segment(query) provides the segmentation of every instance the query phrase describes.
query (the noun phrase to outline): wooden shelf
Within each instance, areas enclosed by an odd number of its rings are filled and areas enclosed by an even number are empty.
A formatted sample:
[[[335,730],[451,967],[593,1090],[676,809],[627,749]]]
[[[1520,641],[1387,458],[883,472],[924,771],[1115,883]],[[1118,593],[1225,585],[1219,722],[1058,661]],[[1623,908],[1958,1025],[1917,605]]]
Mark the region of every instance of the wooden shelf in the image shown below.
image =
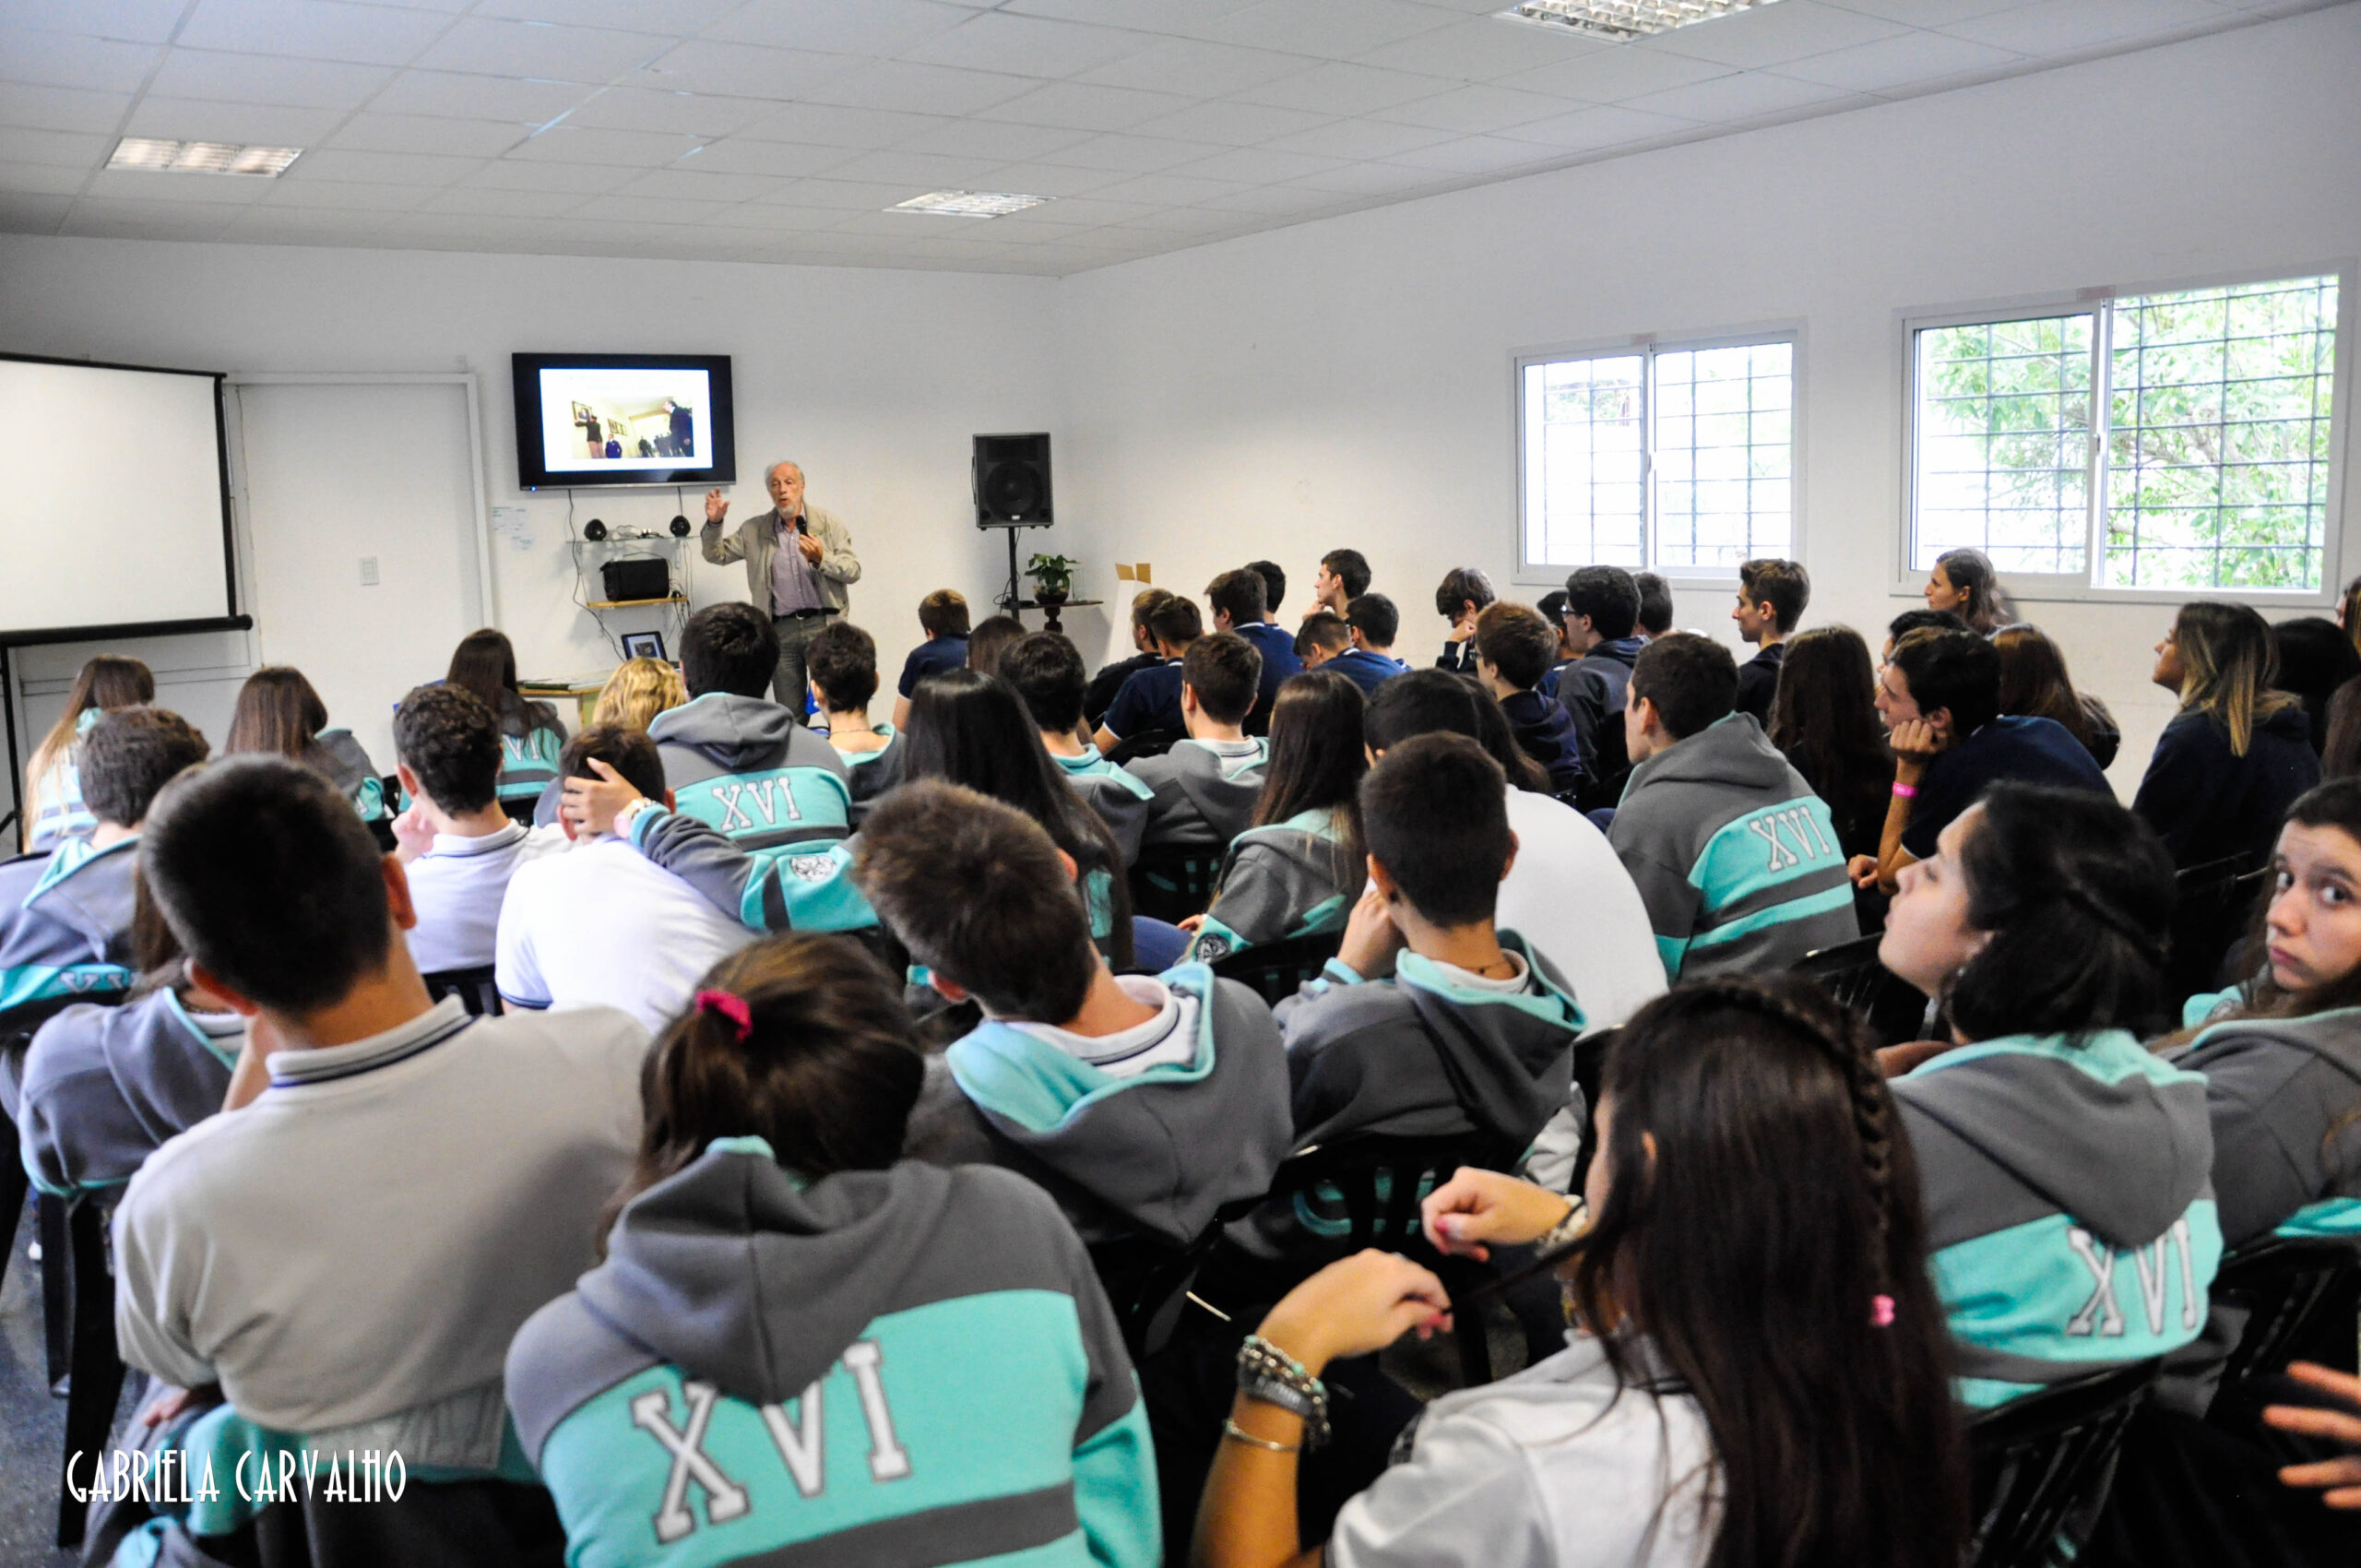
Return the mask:
[[[587,601],[586,608],[593,610],[600,610],[669,604],[684,604],[690,601],[685,595],[673,595],[658,598],[617,601]]]

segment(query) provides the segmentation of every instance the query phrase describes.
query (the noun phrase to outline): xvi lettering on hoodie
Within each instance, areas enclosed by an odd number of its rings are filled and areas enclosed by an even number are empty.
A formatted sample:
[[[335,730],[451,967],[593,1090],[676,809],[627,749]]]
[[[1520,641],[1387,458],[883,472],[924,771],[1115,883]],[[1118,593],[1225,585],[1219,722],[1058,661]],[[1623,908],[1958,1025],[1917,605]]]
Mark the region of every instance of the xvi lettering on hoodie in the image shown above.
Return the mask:
[[[2193,1333],[2201,1324],[2205,1298],[2199,1286],[2189,1223],[2183,1218],[2153,1242],[2128,1251],[2112,1247],[2079,1225],[2069,1227],[2068,1243],[2091,1277],[2091,1293],[2063,1327],[2067,1336],[2123,1336],[2128,1324],[2115,1289],[2115,1272],[2119,1261],[2128,1255],[2132,1262],[2149,1334],[2159,1336],[2165,1333],[2169,1294],[2167,1271],[2177,1253],[2180,1284],[2178,1325],[2184,1333]]]
[[[628,1407],[634,1426],[649,1434],[671,1457],[671,1467],[652,1528],[658,1543],[672,1544],[695,1531],[698,1523],[686,1500],[692,1483],[704,1492],[707,1523],[720,1524],[746,1515],[751,1506],[749,1492],[704,1450],[719,1391],[712,1384],[690,1379],[681,1385],[688,1407],[684,1422],[674,1425],[670,1393],[659,1387],[634,1396]],[[815,1498],[825,1491],[825,1377],[811,1384],[796,1401],[792,1419],[783,1405],[768,1404],[756,1408],[776,1453],[802,1498]],[[861,1340],[848,1348],[838,1363],[854,1380],[869,1445],[868,1467],[872,1479],[881,1483],[904,1479],[913,1473],[908,1453],[897,1439],[881,1373],[883,1352],[874,1340]]]

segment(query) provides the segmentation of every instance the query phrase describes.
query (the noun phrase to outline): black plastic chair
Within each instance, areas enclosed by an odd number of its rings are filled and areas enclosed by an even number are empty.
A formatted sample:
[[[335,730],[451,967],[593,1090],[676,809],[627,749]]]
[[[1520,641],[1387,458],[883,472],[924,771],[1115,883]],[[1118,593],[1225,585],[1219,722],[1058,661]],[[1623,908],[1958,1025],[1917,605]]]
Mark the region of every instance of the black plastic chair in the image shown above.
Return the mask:
[[[1090,1244],[1087,1250],[1134,1364],[1162,1349],[1170,1339],[1188,1303],[1188,1291],[1221,1236],[1224,1220],[1216,1218],[1197,1239],[1183,1247],[1145,1237],[1121,1238]]]
[[[1129,870],[1128,880],[1133,914],[1177,923],[1187,917],[1204,913],[1210,907],[1225,850],[1211,847],[1145,849]]]
[[[487,966],[424,974],[422,978],[433,999],[438,1003],[450,995],[459,996],[467,1013],[472,1016],[500,1016],[504,1011],[494,980],[495,966]]]
[[[2219,989],[2224,962],[2247,932],[2256,898],[2271,877],[2268,865],[2259,865],[2253,856],[2242,854],[2187,868],[2176,874],[2177,901],[2170,924],[2170,956],[2166,966],[2167,993],[2176,1007],[2189,995]]]
[[[2266,1237],[2225,1257],[2211,1289],[2213,1301],[2245,1308],[2248,1315],[2225,1365],[2220,1389],[2226,1396],[2249,1376],[2283,1372],[2291,1360],[2329,1359],[2330,1364],[2351,1370],[2356,1351],[2355,1317],[2361,1307],[2361,1238]]]
[[[1793,971],[1815,979],[1834,1000],[1865,1019],[1879,1045],[1892,1045],[1922,1038],[1928,998],[1887,969],[1877,956],[1882,935],[1873,934],[1810,953],[1793,966]]]
[[[1972,1514],[1974,1531],[1964,1562],[1974,1568],[2041,1568],[2061,1560],[2061,1534],[2094,1522],[2127,1426],[2155,1384],[2162,1362],[2152,1359],[2071,1379],[2016,1399],[1970,1421],[1968,1435],[1973,1465]]]
[[[1119,765],[1142,757],[1162,755],[1187,736],[1184,731],[1169,729],[1153,729],[1122,739],[1104,755],[1107,761]]]
[[[80,1455],[85,1476],[92,1456],[103,1454],[126,1376],[114,1329],[114,1284],[108,1252],[107,1211],[97,1200],[84,1197],[67,1211],[64,1254],[44,1253],[45,1276],[51,1255],[58,1258],[56,1273],[69,1278],[71,1297],[69,1377],[61,1466],[55,1544],[63,1550],[79,1545],[85,1536],[86,1504],[77,1501],[66,1485],[65,1470]]]
[[[1341,929],[1237,950],[1212,961],[1211,968],[1217,977],[1238,980],[1249,986],[1272,1005],[1297,993],[1301,985],[1317,976],[1339,950],[1343,933]]]

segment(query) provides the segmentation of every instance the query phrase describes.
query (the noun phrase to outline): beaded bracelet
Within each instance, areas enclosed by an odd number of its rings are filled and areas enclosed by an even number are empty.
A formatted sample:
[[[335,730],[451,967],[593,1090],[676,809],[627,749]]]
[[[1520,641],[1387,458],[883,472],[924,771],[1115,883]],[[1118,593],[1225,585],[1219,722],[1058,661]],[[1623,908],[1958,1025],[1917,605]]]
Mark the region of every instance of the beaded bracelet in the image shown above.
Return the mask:
[[[1317,1448],[1327,1441],[1330,1431],[1326,1392],[1323,1384],[1298,1361],[1259,1336],[1250,1336],[1241,1343],[1238,1355],[1238,1389],[1250,1399],[1285,1408],[1300,1417],[1305,1423],[1305,1449]]]

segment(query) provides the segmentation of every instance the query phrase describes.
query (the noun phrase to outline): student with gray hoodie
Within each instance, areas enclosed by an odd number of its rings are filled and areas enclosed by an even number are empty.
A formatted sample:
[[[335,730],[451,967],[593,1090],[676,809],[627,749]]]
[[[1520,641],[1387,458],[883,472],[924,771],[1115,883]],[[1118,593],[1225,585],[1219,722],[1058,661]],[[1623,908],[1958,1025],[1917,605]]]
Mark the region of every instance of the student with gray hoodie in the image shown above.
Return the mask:
[[[1038,730],[1042,744],[1067,784],[1104,822],[1114,836],[1126,866],[1137,859],[1155,790],[1137,775],[1109,760],[1081,733],[1087,679],[1079,651],[1062,633],[1044,631],[1026,636],[1003,652],[997,673],[1015,690]]]
[[[657,1046],[643,1079],[646,1133],[598,1265],[523,1325],[507,1353],[505,1387],[517,1441],[553,1494],[572,1562],[619,1568],[690,1563],[1028,1562],[1154,1568],[1158,1548],[1157,1488],[1145,1413],[1122,1340],[1083,1246],[1046,1194],[1008,1172],[974,1165],[943,1170],[898,1158],[924,1063],[890,980],[848,943],[790,935],[725,959]]]
[[[1632,771],[1608,837],[1643,894],[1667,981],[1786,968],[1810,952],[1855,939],[1859,933],[1846,863],[1830,811],[1750,716],[1734,712],[1738,671],[1726,648],[1706,637],[1683,632],[1651,641],[1634,664],[1622,724]]]
[[[1268,755],[1267,741],[1244,735],[1242,724],[1254,701],[1260,681],[1261,657],[1254,646],[1236,633],[1214,633],[1193,640],[1180,661],[1180,707],[1187,737],[1163,754],[1134,759],[1126,769],[1153,790],[1142,839],[1144,848],[1205,848],[1221,850],[1251,825]]]
[[[711,606],[691,618],[682,639],[682,673],[691,701],[659,714],[649,725],[680,814],[708,824],[752,854],[810,853],[848,835],[853,794],[848,767],[828,741],[802,725],[797,713],[765,696],[778,665],[777,637],[767,618],[752,605],[733,602]]]
[[[911,1153],[939,1164],[995,1163],[1021,1171],[1052,1194],[1086,1241],[1144,1236],[1177,1247],[1199,1237],[1225,1204],[1262,1194],[1290,1143],[1287,1066],[1268,1008],[1246,987],[1189,964],[1157,976],[1111,974],[1094,947],[1072,861],[1039,826],[1011,807],[951,784],[919,780],[877,806],[858,842],[855,876],[882,919],[950,1003],[979,1002],[986,1020],[943,1055],[911,1128]]]
[[[1933,858],[1904,867],[1879,952],[1887,968],[1944,1004],[1952,1043],[1911,1051],[1919,1063],[1892,1083],[1922,1179],[1934,1275],[1957,1342],[1960,1398],[1971,1408],[1993,1407],[2049,1384],[2180,1349],[2199,1337],[2222,1248],[2205,1078],[2147,1051],[2139,1035],[2156,1021],[2173,886],[2171,860],[2155,836],[2109,796],[2004,783],[1943,829]]]

